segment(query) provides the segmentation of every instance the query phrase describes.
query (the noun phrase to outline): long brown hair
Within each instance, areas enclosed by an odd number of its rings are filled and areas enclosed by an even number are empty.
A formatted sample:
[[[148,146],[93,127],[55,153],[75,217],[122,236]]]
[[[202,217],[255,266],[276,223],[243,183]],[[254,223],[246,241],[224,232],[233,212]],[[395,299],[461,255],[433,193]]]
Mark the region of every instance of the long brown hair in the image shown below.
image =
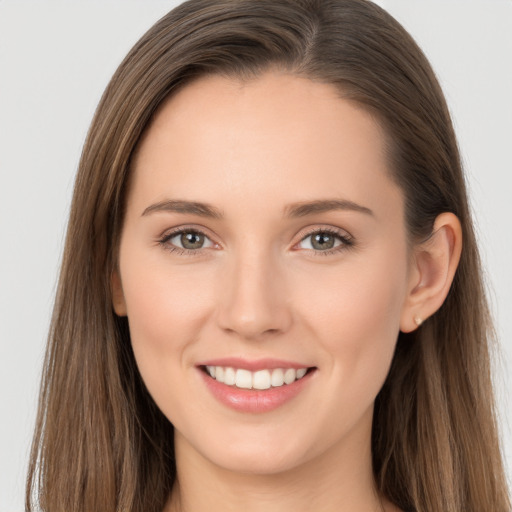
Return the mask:
[[[372,437],[373,468],[378,489],[402,510],[421,512],[509,512],[510,506],[499,445],[491,378],[490,344],[492,335],[479,260],[455,135],[442,91],[426,58],[407,32],[384,10],[365,0],[189,0],[161,19],[141,38],[116,71],[99,104],[84,147],[76,181],[61,272],[49,338],[26,491],[27,510],[33,510],[36,502],[45,511],[87,512],[98,511],[161,512],[175,480],[173,427],[152,401],[142,381],[133,356],[127,321],[114,315],[111,302],[110,277],[115,266],[131,158],[137,143],[162,101],[195,78],[209,73],[250,78],[271,67],[336,86],[342,95],[371,112],[384,128],[389,140],[389,166],[406,199],[407,226],[412,242],[430,235],[436,215],[449,211],[457,215],[462,225],[464,248],[453,284],[444,305],[415,332],[399,335],[395,355],[387,380],[376,401]]]

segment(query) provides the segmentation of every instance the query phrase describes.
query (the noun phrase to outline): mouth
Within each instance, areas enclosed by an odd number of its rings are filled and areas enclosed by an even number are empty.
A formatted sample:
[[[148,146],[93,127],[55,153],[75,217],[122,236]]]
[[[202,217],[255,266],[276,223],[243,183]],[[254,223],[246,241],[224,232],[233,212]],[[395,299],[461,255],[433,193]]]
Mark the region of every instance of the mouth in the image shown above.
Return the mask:
[[[302,379],[317,369],[313,367],[289,368],[291,367],[261,369],[254,371],[242,368],[238,368],[230,366],[210,365],[201,365],[199,368],[212,379],[219,383],[239,389],[248,390],[256,390],[261,391],[288,386]]]
[[[306,389],[312,389],[313,384],[318,368],[314,366],[310,367],[303,363],[271,358],[249,360],[244,358],[234,357],[229,357],[199,362],[196,367],[206,387],[214,398],[222,404],[237,412],[246,413],[267,413],[283,406],[289,402],[296,403],[298,396],[311,396],[310,393],[304,395]]]

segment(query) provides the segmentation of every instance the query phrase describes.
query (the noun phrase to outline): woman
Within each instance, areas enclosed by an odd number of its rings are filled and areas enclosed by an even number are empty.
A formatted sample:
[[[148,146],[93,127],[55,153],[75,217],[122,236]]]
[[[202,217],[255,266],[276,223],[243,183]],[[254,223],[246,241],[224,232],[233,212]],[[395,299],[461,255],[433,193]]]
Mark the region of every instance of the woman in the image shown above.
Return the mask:
[[[235,509],[264,510],[507,511],[509,507],[496,430],[487,345],[490,331],[478,256],[455,137],[442,93],[424,55],[397,22],[374,4],[359,0],[315,1],[192,1],[170,12],[137,43],[116,72],[101,101],[86,142],[77,179],[48,352],[27,491],[27,509],[33,507],[30,495],[37,482],[43,510],[173,510]]]

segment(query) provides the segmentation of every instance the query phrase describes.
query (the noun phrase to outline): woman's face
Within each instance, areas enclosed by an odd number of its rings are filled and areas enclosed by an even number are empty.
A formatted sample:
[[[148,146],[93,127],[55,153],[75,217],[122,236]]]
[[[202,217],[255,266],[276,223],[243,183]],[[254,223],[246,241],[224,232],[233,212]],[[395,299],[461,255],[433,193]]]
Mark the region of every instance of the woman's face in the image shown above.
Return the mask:
[[[114,277],[114,303],[117,313],[128,317],[133,348],[143,380],[158,406],[175,427],[177,454],[187,452],[229,470],[273,474],[328,455],[335,461],[353,452],[369,454],[373,402],[387,375],[400,326],[407,312],[407,296],[412,286],[401,191],[389,177],[382,130],[368,114],[339,97],[333,86],[270,71],[255,80],[244,82],[216,76],[201,79],[184,88],[163,105],[145,135],[136,154],[120,246],[119,274]]]

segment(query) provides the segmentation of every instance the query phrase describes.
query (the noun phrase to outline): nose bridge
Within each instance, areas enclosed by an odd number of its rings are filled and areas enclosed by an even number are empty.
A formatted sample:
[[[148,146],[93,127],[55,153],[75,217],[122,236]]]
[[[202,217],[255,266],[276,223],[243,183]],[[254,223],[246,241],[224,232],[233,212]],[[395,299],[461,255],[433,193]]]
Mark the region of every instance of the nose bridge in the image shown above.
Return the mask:
[[[253,339],[270,332],[284,331],[288,328],[291,320],[291,313],[286,295],[285,277],[283,271],[283,263],[272,251],[270,247],[262,247],[261,244],[248,243],[233,252],[228,259],[219,292],[222,298],[219,302],[220,311],[218,313],[219,326],[225,330],[238,333],[242,338]]]

